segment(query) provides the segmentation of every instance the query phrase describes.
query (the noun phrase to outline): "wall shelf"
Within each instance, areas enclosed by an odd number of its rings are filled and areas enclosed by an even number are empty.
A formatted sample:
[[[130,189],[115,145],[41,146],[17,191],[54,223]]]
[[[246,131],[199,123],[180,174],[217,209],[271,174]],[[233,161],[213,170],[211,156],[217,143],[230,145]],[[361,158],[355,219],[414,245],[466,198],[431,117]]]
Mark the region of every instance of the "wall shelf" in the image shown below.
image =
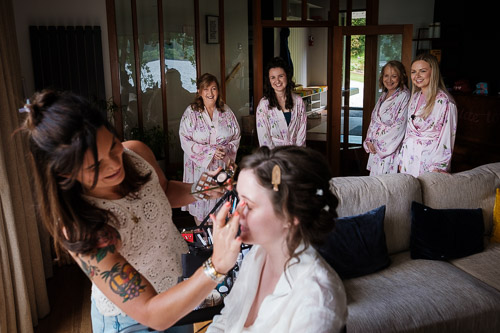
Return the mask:
[[[308,87],[301,87],[295,90],[294,93],[299,94],[302,98],[304,102],[305,108],[308,115],[325,109],[327,104],[327,86],[312,86]]]

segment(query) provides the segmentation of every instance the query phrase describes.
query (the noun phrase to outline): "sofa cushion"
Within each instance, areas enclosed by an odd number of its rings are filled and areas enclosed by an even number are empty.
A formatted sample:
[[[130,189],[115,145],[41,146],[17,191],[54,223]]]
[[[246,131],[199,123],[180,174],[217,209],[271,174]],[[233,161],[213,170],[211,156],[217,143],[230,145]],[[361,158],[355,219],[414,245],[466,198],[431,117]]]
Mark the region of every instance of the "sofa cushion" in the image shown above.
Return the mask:
[[[412,218],[410,245],[411,255],[412,259],[422,259],[447,260],[459,258],[474,254],[483,251],[483,243],[484,227],[481,209],[435,209],[413,201],[411,208]]]
[[[492,234],[491,241],[495,242],[500,243],[500,188],[496,188],[496,194],[493,213],[493,229]]]
[[[456,259],[449,262],[464,271],[500,291],[500,243],[492,243],[487,245],[484,251],[480,253],[463,258]]]
[[[364,214],[348,217],[338,218],[335,224],[335,228],[327,237],[323,245],[317,248],[319,252],[323,257],[335,270],[342,279],[356,277],[376,272],[386,267],[391,263],[387,251],[386,240],[384,230],[384,226],[385,206],[381,206]]]
[[[430,173],[424,173],[418,177],[422,190],[422,203],[437,209],[457,208],[457,207],[469,209],[482,208],[486,235],[491,235],[493,208],[495,200],[495,189],[500,186],[500,163],[488,164],[466,171],[454,174],[447,174],[434,172]]]
[[[412,201],[416,201],[421,202],[421,194],[420,185],[417,179],[410,175],[406,174],[391,174],[387,175],[356,177],[336,177],[331,179],[330,184],[330,189],[339,198],[339,204],[337,210],[339,217],[344,217],[362,214],[366,212],[386,204],[384,226],[387,246],[389,254],[408,250],[409,246],[411,219],[410,212],[410,206]]]
[[[391,266],[377,273],[343,281],[346,291],[348,306],[347,332],[423,332],[427,333],[466,332],[497,332],[500,325],[500,292],[447,262],[430,260],[412,260],[408,251],[391,257]]]

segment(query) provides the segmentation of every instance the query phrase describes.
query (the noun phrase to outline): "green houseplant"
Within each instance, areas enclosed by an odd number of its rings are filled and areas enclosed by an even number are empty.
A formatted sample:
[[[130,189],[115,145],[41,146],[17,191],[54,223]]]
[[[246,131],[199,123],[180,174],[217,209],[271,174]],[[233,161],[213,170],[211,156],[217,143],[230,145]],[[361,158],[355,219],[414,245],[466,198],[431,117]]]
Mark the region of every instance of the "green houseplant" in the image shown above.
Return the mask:
[[[165,147],[169,140],[168,135],[159,125],[157,125],[151,128],[142,130],[136,127],[131,130],[130,135],[132,140],[138,140],[144,143],[151,148],[157,160],[163,160],[165,157]]]

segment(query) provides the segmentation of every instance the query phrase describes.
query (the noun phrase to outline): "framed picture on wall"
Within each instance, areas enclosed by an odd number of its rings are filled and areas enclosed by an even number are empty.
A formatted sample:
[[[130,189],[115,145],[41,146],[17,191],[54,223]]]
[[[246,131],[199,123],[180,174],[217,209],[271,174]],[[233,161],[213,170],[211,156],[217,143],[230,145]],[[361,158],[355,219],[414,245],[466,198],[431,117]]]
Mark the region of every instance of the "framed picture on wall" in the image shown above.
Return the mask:
[[[218,44],[219,42],[219,37],[218,16],[216,16],[206,15],[206,39],[207,44]]]

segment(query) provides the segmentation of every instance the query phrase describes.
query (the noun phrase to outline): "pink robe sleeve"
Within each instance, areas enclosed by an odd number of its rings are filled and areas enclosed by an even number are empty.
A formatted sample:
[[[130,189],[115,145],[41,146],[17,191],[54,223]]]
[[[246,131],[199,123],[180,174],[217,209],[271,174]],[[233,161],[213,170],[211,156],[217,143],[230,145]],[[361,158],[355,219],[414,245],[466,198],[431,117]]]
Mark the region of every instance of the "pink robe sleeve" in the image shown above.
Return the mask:
[[[295,100],[296,105],[297,109],[297,115],[298,127],[297,136],[295,142],[296,146],[305,146],[306,144],[306,140],[307,120],[307,116],[302,98],[299,96]]]
[[[457,124],[457,106],[447,98],[444,98],[436,100],[433,112],[441,116],[436,120],[435,129],[440,131],[438,139],[438,142],[435,147],[435,151],[430,155],[432,159],[428,162],[430,171],[434,171],[438,170],[449,171],[452,154],[455,141]]]
[[[365,150],[369,153],[367,143],[370,139],[374,145],[379,157],[384,158],[397,152],[403,140],[405,134],[407,119],[407,111],[410,94],[409,90],[405,89],[405,90],[397,92],[397,94],[391,102],[387,111],[378,109],[379,105],[383,105],[382,96],[380,97],[376,107],[372,114],[371,121],[366,138],[363,144]],[[384,112],[384,117],[379,119],[376,118]]]
[[[226,106],[226,111],[224,112],[228,112],[229,119],[230,125],[234,130],[234,135],[230,138],[226,148],[226,157],[230,159],[233,163],[236,159],[237,153],[237,151],[239,147],[241,136],[240,128],[236,117],[232,111]]]
[[[256,124],[259,143],[260,146],[267,146],[271,149],[275,147],[274,144],[270,129],[271,125],[269,121],[269,110],[267,100],[264,98],[262,98],[259,103],[257,108],[256,117]]]
[[[391,118],[382,122],[382,126],[380,130],[377,134],[377,140],[375,140],[375,146],[378,155],[382,158],[386,157],[397,152],[403,140],[406,131],[408,103],[410,96],[409,91],[406,93],[402,92],[398,94],[394,103],[391,107]]]
[[[373,141],[376,130],[376,123],[377,111],[383,101],[384,95],[385,97],[385,93],[383,93],[378,99],[373,111],[372,112],[371,116],[371,120],[368,128],[366,137],[363,143],[364,148],[367,153],[371,153],[367,145],[367,143]]]
[[[179,135],[181,143],[181,146],[184,152],[193,163],[204,168],[208,167],[214,156],[217,147],[210,145],[209,142],[197,142],[194,138],[194,133],[199,130],[198,123],[203,121],[202,119],[198,119],[199,115],[189,106],[184,113],[180,122]]]

